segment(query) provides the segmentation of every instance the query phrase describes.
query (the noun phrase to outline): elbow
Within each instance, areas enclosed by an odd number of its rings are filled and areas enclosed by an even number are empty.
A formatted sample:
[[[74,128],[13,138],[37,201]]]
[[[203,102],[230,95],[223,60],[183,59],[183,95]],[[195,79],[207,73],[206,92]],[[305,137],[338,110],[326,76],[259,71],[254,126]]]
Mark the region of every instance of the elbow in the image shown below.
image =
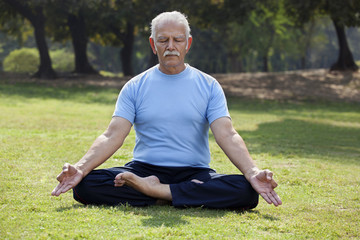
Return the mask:
[[[215,140],[218,145],[223,145],[221,144],[228,143],[230,141],[232,141],[237,138],[239,137],[241,138],[240,136],[234,128],[232,128],[227,131],[223,131],[219,134],[215,136]]]
[[[124,139],[122,138],[117,134],[113,131],[108,131],[107,129],[102,135],[103,139],[109,144],[114,145],[116,145],[116,148],[120,148],[123,144],[124,143]]]

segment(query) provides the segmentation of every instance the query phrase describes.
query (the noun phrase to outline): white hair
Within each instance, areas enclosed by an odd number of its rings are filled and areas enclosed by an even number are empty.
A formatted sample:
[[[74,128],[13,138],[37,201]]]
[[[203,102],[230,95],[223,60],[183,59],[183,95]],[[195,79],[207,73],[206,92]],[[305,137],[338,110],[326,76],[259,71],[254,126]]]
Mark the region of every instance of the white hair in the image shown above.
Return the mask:
[[[156,37],[156,28],[160,22],[173,22],[178,23],[184,25],[185,29],[185,32],[186,40],[191,36],[190,33],[191,30],[186,16],[183,14],[177,11],[174,11],[170,12],[164,12],[160,14],[153,19],[151,23],[151,36],[149,37],[153,38],[156,43],[155,35]],[[188,41],[187,40],[187,45],[188,45]]]

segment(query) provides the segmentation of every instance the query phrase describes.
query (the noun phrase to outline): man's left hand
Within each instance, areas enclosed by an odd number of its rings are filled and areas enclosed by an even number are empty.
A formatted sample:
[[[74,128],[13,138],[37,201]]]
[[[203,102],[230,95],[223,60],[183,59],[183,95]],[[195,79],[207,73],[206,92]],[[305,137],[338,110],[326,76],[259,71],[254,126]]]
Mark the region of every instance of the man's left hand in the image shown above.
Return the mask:
[[[248,179],[253,188],[263,197],[266,202],[270,204],[275,204],[273,205],[278,206],[282,204],[282,202],[280,198],[274,190],[277,186],[278,185],[273,178],[273,174],[271,171],[267,170],[260,170],[253,174],[249,179]]]

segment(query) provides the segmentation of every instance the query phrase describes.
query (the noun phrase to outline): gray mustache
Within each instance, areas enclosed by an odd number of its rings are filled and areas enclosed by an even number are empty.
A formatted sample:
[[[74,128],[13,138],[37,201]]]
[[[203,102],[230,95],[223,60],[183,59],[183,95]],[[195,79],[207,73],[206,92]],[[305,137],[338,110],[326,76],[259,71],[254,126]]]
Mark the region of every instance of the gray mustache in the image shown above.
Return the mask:
[[[165,51],[163,55],[164,57],[168,55],[173,55],[180,56],[180,53],[177,51],[167,51],[169,50]]]

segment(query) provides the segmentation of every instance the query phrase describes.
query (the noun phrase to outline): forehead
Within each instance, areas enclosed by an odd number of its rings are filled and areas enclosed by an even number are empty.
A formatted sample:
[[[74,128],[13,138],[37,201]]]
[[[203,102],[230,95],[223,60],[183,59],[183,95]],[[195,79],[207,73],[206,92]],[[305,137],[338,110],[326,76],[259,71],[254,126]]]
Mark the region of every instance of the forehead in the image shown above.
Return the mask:
[[[179,36],[184,35],[185,37],[186,33],[185,27],[183,24],[172,21],[165,21],[159,23],[156,28],[156,37],[169,36]]]

